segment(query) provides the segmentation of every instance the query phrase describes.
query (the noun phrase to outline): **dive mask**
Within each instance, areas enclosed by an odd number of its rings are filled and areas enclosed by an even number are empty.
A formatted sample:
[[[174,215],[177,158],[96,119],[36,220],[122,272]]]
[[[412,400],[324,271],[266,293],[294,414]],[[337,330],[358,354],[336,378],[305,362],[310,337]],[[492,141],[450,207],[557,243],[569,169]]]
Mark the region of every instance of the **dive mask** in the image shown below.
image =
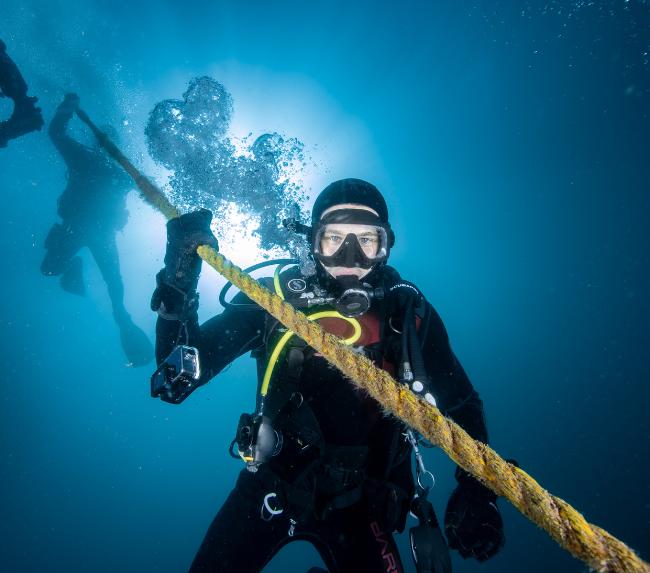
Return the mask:
[[[325,267],[341,267],[369,269],[375,265],[386,261],[394,241],[394,236],[389,224],[383,222],[372,212],[360,209],[340,209],[327,214],[319,221],[317,226],[312,230],[312,251],[314,258],[321,262]],[[372,227],[372,231],[367,237],[363,234],[359,237],[354,233],[350,233],[345,236],[330,236],[331,230],[328,230],[328,226],[337,224],[354,224]],[[331,242],[338,241],[340,245],[333,254],[325,255],[322,250],[322,243],[327,240]],[[359,240],[372,242],[372,249],[365,251]]]

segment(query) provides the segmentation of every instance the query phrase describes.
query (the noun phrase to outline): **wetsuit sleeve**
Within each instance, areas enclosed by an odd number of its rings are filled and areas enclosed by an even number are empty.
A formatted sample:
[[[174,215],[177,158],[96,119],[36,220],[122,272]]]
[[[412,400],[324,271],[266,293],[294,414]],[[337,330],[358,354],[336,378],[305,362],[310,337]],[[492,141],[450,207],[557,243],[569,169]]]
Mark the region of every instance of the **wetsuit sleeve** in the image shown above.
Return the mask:
[[[186,331],[181,321],[158,318],[156,329],[156,358],[158,365],[165,359],[177,344],[185,344],[198,348],[201,367],[201,384],[206,383],[238,357],[262,344],[264,329],[265,313],[260,307],[252,311],[248,305],[254,304],[244,295],[240,293],[233,298],[233,304],[245,304],[249,307],[245,310],[230,308],[199,326],[196,314],[185,323]]]
[[[484,443],[488,443],[488,437],[482,401],[472,385],[467,375],[452,350],[446,329],[439,315],[430,304],[426,303],[423,324],[425,330],[423,334],[422,351],[426,369],[431,379],[433,392],[440,410],[447,415],[462,427],[474,438]]]
[[[5,96],[15,100],[25,99],[27,96],[27,86],[18,68],[11,58],[7,54],[4,45],[0,40],[0,96]]]
[[[49,136],[54,145],[59,152],[70,169],[75,169],[76,166],[82,167],[93,160],[92,153],[81,144],[67,134],[67,126],[73,115],[73,111],[68,109],[65,105],[60,105],[57,109],[48,129]]]

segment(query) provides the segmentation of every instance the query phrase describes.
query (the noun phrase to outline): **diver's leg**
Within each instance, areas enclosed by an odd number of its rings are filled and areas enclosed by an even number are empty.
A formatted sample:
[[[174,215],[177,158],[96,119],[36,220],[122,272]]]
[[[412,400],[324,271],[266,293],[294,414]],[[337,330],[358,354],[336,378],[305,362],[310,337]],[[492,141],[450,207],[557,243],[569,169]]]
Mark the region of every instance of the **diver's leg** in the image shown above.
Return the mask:
[[[88,245],[106,283],[112,306],[114,319],[120,330],[120,336],[121,344],[130,366],[142,366],[148,363],[153,359],[154,353],[153,347],[147,336],[138,326],[134,324],[124,305],[124,288],[120,270],[119,257],[114,232],[97,237],[90,238]]]
[[[75,255],[83,245],[81,235],[65,222],[63,224],[55,223],[50,230],[44,244],[46,253],[41,265],[41,272],[47,276],[61,276],[60,283],[63,289],[74,294],[83,295],[85,291],[83,280],[83,267],[81,259]]]
[[[346,509],[336,511],[318,526],[315,538],[311,540],[331,573],[356,573],[360,571],[367,573],[403,573],[404,569],[392,533],[384,530],[380,524],[368,515],[363,502]]]
[[[44,242],[46,253],[41,265],[41,273],[47,276],[57,276],[63,273],[69,264],[70,260],[79,248],[79,242],[74,240],[72,235],[67,231],[65,226],[56,222],[51,228]]]
[[[59,281],[63,290],[72,294],[76,294],[81,296],[85,296],[86,292],[83,276],[83,262],[79,256],[75,256],[70,259],[69,265],[61,276]]]
[[[120,268],[119,257],[115,237],[112,233],[106,234],[100,238],[93,237],[89,239],[88,244],[89,248],[106,284],[111,302],[114,316],[117,323],[130,319],[124,305],[124,288]]]
[[[289,521],[282,515],[276,516],[268,521],[262,519],[261,512],[265,497],[269,492],[263,486],[257,475],[244,470],[240,474],[236,485],[214,519],[207,532],[190,568],[190,573],[220,573],[230,571],[241,573],[259,573],[280,548],[289,541],[288,532]]]

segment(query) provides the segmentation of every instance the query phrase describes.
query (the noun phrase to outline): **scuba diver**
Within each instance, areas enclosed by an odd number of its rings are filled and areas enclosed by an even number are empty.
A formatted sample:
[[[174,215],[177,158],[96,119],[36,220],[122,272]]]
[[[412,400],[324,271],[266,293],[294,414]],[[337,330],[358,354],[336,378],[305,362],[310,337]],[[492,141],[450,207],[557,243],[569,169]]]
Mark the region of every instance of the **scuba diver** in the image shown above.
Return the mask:
[[[246,463],[236,484],[210,526],[190,568],[190,573],[226,571],[258,573],[287,542],[305,540],[313,544],[331,573],[403,572],[403,567],[392,532],[403,532],[409,510],[419,519],[419,525],[409,531],[417,572],[444,573],[451,571],[450,553],[427,495],[430,486],[419,449],[421,438],[380,406],[283,325],[240,292],[228,303],[222,291],[223,312],[199,326],[197,285],[202,262],[195,249],[200,245],[219,246],[210,230],[211,212],[202,209],[170,220],[167,225],[167,249],[150,307],[158,313],[156,351],[159,367],[151,379],[152,396],[176,405],[249,350],[258,365],[258,395],[254,414],[243,413],[229,452]],[[274,278],[259,281],[366,357],[460,424],[473,438],[488,443],[482,402],[452,351],[442,320],[417,288],[386,263],[395,239],[384,198],[374,185],[358,179],[344,179],[330,184],[316,197],[310,227],[292,220],[284,223],[307,238],[316,267],[315,275],[303,274],[299,266],[277,268]],[[466,472],[456,468],[457,485],[448,502],[444,523],[449,547],[482,562],[496,554],[504,543],[503,523],[496,502],[497,496]],[[411,469],[411,452],[415,452],[417,481]]]
[[[60,285],[67,292],[81,296],[85,295],[82,260],[77,254],[81,248],[88,247],[106,283],[112,305],[113,317],[119,329],[121,343],[129,364],[133,366],[146,365],[153,357],[153,348],[145,333],[134,324],[124,305],[124,290],[120,269],[115,233],[123,229],[128,219],[126,196],[132,185],[131,179],[105,156],[99,147],[89,148],[66,134],[67,127],[79,103],[79,97],[75,94],[67,94],[57,109],[49,127],[49,136],[67,165],[67,186],[59,198],[57,211],[62,221],[53,225],[45,241],[46,254],[40,268],[44,275],[60,277]]]
[[[32,131],[40,130],[44,123],[40,109],[35,105],[37,98],[27,96],[28,87],[14,61],[7,55],[5,43],[0,39],[0,97],[7,97],[13,100],[14,106],[12,114],[8,120],[0,121],[0,148],[6,147],[9,140],[17,138]]]

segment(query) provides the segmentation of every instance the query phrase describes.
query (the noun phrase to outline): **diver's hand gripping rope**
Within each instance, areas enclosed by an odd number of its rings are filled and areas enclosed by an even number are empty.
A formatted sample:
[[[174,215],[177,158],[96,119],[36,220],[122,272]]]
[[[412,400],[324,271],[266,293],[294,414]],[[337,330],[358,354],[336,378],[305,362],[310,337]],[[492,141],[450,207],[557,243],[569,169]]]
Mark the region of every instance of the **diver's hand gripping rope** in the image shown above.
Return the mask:
[[[211,247],[201,246],[197,252],[208,264],[333,364],[355,384],[366,391],[388,411],[399,418],[430,442],[441,447],[454,462],[473,475],[498,495],[507,498],[518,510],[544,530],[566,550],[600,573],[650,573],[650,565],[637,556],[628,546],[599,527],[589,524],[581,514],[563,500],[552,495],[541,487],[532,477],[519,468],[507,462],[488,446],[471,438],[462,428],[442,414],[439,409],[416,396],[407,388],[397,383],[388,373],[378,368],[365,356],[351,351],[336,337],[326,332],[316,323],[261,285]],[[107,152],[126,170],[138,186],[145,201],[169,219],[181,214],[156,186],[144,176],[90,120],[83,111],[77,108],[77,114],[91,129]]]

